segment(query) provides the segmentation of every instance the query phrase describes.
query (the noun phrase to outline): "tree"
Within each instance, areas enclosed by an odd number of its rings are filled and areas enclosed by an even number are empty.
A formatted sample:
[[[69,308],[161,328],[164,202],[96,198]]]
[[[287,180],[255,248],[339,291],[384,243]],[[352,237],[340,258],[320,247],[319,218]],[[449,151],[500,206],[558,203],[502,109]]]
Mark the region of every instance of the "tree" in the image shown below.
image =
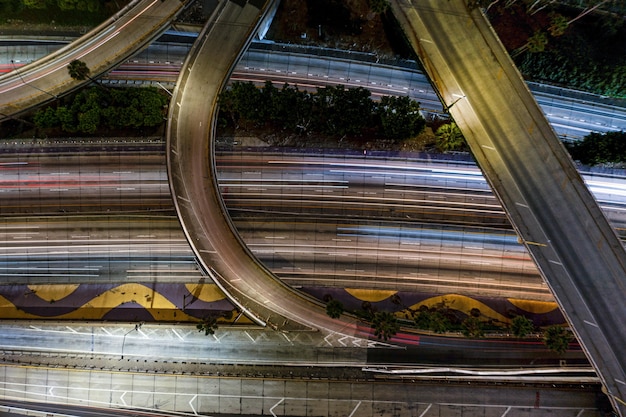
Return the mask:
[[[428,307],[423,306],[415,318],[415,322],[417,327],[421,329],[428,330],[432,331],[436,333],[443,333],[447,332],[450,328],[451,323],[447,316],[440,311],[436,310],[432,311],[427,308]]]
[[[462,332],[464,336],[472,338],[479,338],[484,336],[484,327],[482,321],[476,317],[470,316],[465,319],[462,323]]]
[[[335,319],[339,318],[344,311],[344,307],[342,303],[340,301],[333,299],[332,299],[327,302],[326,307],[326,312],[328,316]]]
[[[100,83],[96,80],[90,76],[91,71],[85,62],[75,59],[68,64],[67,69],[69,74],[71,78],[81,81],[87,79],[88,79],[99,87],[104,91],[108,92],[108,88]]]
[[[360,133],[362,129],[369,126],[373,108],[373,104],[370,91],[362,87],[347,89],[342,85],[332,87],[318,88],[314,98],[314,111],[316,115],[316,128],[324,133],[337,136],[356,135]]]
[[[63,131],[70,132],[76,132],[76,121],[73,112],[65,106],[59,106],[56,110],[56,115]]]
[[[534,331],[534,325],[532,321],[523,316],[517,316],[512,319],[511,325],[511,331],[513,335],[519,338],[522,338]]]
[[[262,95],[271,100],[271,105],[267,106],[270,112],[268,118],[279,125],[283,129],[300,133],[304,133],[308,131],[311,126],[312,120],[312,112],[313,100],[310,93],[299,90],[297,86],[293,87],[285,83],[281,90],[273,89],[269,89],[267,93],[265,87]],[[272,90],[274,94],[269,94]]]
[[[218,328],[218,324],[217,323],[218,317],[212,314],[209,314],[203,318],[201,322],[197,324],[197,328],[199,332],[205,331],[205,335],[213,335]]]
[[[99,10],[100,6],[98,0],[57,0],[58,7],[62,10],[74,10],[94,12]]]
[[[450,330],[451,323],[446,315],[439,311],[436,311],[431,314],[430,321],[430,330],[436,333],[444,333]]]
[[[369,5],[372,12],[377,14],[381,14],[385,13],[388,9],[390,5],[389,1],[387,0],[369,0]]]
[[[400,327],[396,317],[392,313],[384,311],[375,313],[372,322],[372,327],[374,331],[374,335],[380,340],[387,341],[397,333]]]
[[[440,126],[435,133],[437,141],[437,147],[442,153],[459,150],[464,150],[466,146],[465,140],[461,132],[456,123],[452,122],[451,123]]]
[[[569,24],[568,20],[562,15],[557,13],[551,14],[551,23],[548,29],[551,36],[555,37],[562,36],[568,28]]]
[[[383,96],[376,107],[376,113],[380,119],[383,134],[386,138],[402,140],[413,137],[420,133],[425,128],[425,121],[419,111],[419,107],[420,103],[411,99],[407,96],[396,97],[390,96]]]
[[[79,122],[77,127],[79,131],[85,133],[92,134],[96,132],[100,124],[100,109],[97,107],[95,107],[90,109],[85,112],[78,115],[78,122]]]
[[[46,0],[23,0],[23,4],[28,8],[39,9],[45,9],[46,7]]]
[[[139,109],[142,114],[142,126],[150,127],[159,125],[163,123],[164,117],[163,111],[164,107],[168,100],[153,87],[130,89],[133,93],[137,95]]]
[[[563,354],[567,351],[569,344],[571,340],[571,334],[564,328],[560,326],[554,325],[547,328],[544,332],[543,339],[544,343],[550,350],[559,354]]]
[[[0,15],[6,16],[10,16],[12,14],[16,14],[20,12],[23,8],[25,6],[23,0],[5,0],[0,2]]]
[[[601,133],[593,132],[585,136],[583,140],[567,146],[569,152],[574,160],[578,160],[583,164],[592,165],[615,162],[626,162],[626,132],[622,131],[620,132],[611,132]]]
[[[35,125],[39,128],[53,128],[59,126],[59,119],[57,116],[56,108],[55,110],[53,107],[48,107],[44,110],[38,110],[34,117],[34,121]]]
[[[76,80],[80,80],[91,79],[90,74],[90,70],[86,64],[86,63],[80,60],[76,59],[69,63],[67,67],[70,77]]]
[[[252,82],[236,82],[231,85],[230,91],[231,90],[233,110],[237,113],[238,117],[246,121],[255,122],[264,122],[263,117],[263,105],[261,92]]]
[[[526,44],[526,48],[529,52],[534,53],[543,52],[548,42],[548,39],[544,31],[536,31],[528,40]]]

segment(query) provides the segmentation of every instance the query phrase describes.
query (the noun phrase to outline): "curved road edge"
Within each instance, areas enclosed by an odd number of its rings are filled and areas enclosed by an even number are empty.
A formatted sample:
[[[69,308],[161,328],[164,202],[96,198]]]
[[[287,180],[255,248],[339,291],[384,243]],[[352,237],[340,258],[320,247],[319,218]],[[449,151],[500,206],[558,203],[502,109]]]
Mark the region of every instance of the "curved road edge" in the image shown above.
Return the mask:
[[[66,68],[71,60],[78,59],[86,63],[91,72],[93,78],[110,70],[129,57],[146,46],[170,26],[171,21],[183,8],[184,0],[171,0],[166,2],[159,0],[134,0],[130,4],[93,30],[58,51],[32,63],[8,73],[0,77],[0,121],[12,118],[32,108],[54,100],[91,82],[91,79],[77,80],[71,78]]]
[[[214,142],[215,120],[218,104],[218,94],[227,83],[229,76],[242,52],[249,43],[271,2],[263,0],[244,1],[240,0],[223,0],[207,23],[187,58],[172,97],[168,119],[167,142],[168,173],[173,199],[182,228],[203,271],[217,283],[228,298],[256,323],[282,331],[318,331],[361,339],[355,318],[345,315],[339,321],[326,316],[323,304],[285,285],[257,260],[244,243],[234,228],[218,190],[214,160]]]

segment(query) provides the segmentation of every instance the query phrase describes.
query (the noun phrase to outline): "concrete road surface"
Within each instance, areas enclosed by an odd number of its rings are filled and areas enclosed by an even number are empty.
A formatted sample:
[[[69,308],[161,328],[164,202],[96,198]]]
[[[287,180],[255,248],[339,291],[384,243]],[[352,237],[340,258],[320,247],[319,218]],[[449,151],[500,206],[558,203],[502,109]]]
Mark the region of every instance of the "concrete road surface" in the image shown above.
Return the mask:
[[[89,80],[79,81],[70,77],[67,66],[71,61],[77,59],[86,63],[93,77],[109,70],[142,48],[168,27],[173,18],[182,8],[184,2],[177,0],[141,0],[131,2],[127,7],[93,30],[66,47],[37,61],[6,74],[0,77],[0,121],[10,118],[30,108],[53,100],[64,94],[92,81]]]
[[[393,0],[392,8],[410,42],[416,50],[448,109],[463,132],[478,162],[509,215],[515,228],[530,252],[568,319],[572,328],[601,377],[615,408],[622,416],[626,414],[626,320],[626,252],[583,181],[486,19],[478,9],[469,10],[464,0]]]
[[[49,402],[56,412],[66,412],[70,415],[87,415],[82,407],[86,406],[112,409],[130,409],[161,414],[174,411],[183,416],[211,415],[274,416],[317,416],[362,417],[386,416],[407,417],[461,416],[466,417],[502,416],[513,417],[597,417],[601,415],[596,406],[597,390],[588,388],[575,390],[531,387],[478,386],[474,384],[458,384],[433,385],[428,383],[351,381],[342,380],[286,379],[255,377],[203,376],[179,374],[158,374],[138,372],[118,372],[107,370],[80,371],[68,369],[55,369],[2,366],[0,370],[0,402],[10,401],[9,405],[17,409],[22,405],[14,401]],[[59,410],[55,404],[63,404],[69,408]],[[0,404],[0,413],[7,409]]]

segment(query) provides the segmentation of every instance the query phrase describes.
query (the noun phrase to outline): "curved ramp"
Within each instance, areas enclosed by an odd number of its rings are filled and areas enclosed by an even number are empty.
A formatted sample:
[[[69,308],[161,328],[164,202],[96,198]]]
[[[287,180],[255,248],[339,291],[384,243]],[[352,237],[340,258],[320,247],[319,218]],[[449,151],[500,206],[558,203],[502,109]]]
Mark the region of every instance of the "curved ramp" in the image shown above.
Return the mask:
[[[392,8],[406,35],[423,62],[443,101],[465,136],[477,161],[549,286],[588,357],[598,372],[616,411],[626,416],[626,255],[621,243],[586,186],[499,40],[479,9],[469,10],[465,0],[391,0]]]
[[[357,333],[355,320],[346,316],[343,321],[334,320],[327,316],[322,304],[286,286],[255,258],[238,235],[229,217],[218,190],[214,165],[213,141],[218,95],[226,83],[240,55],[250,40],[272,1],[260,1],[222,0],[198,38],[184,65],[172,98],[168,124],[168,173],[174,201],[185,234],[202,268],[246,315],[260,325],[268,325],[281,331],[300,330],[315,330],[355,337]]]
[[[108,71],[141,49],[168,28],[172,20],[183,7],[184,0],[134,0],[129,5],[93,30],[65,47],[43,58],[0,77],[0,122],[33,108],[54,100],[92,81],[88,79],[81,81],[75,80],[70,77],[66,68],[71,60],[78,59],[84,61],[90,69],[93,78]]]

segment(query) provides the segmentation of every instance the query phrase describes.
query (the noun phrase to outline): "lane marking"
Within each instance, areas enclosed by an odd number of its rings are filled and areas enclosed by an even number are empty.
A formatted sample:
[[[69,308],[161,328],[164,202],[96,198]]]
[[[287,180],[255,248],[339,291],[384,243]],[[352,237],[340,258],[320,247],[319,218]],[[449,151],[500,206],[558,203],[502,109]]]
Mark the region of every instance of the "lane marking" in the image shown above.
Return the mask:
[[[429,411],[432,406],[432,402],[431,404],[429,404],[425,410],[418,416],[421,417],[425,416],[425,414]]]
[[[349,415],[348,417],[353,417],[353,416],[361,404],[361,401],[359,401],[356,405],[355,407]]]
[[[274,408],[275,408],[282,403],[285,399],[286,398],[281,398],[280,400],[269,409],[270,414],[271,413],[273,417],[277,417],[277,415],[273,412]]]
[[[197,397],[199,395],[195,394],[188,403],[194,414],[194,415],[198,415],[198,414],[192,403]]]

